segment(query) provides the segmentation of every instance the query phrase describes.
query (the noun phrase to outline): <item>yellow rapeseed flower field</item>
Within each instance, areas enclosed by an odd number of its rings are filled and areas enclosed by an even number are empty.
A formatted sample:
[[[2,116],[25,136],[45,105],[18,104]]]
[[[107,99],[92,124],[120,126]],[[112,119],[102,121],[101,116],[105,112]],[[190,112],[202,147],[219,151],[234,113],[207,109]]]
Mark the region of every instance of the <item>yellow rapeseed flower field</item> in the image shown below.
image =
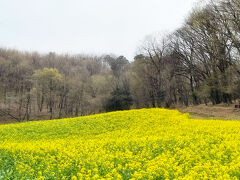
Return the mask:
[[[208,179],[240,179],[240,122],[236,121],[204,120],[194,120],[189,118],[188,114],[183,114],[175,110],[155,109],[144,109],[138,110],[122,111],[68,119],[22,123],[0,126],[0,179],[117,179]]]

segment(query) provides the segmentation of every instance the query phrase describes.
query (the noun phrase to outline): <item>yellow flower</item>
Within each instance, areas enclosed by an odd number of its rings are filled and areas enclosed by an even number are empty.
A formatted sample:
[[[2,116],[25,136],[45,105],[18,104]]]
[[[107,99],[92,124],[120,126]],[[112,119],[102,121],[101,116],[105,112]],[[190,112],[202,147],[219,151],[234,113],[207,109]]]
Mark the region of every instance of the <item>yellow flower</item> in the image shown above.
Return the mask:
[[[74,174],[78,172],[76,176],[72,176],[71,179],[121,179],[125,178],[142,179],[236,179],[240,171],[240,122],[236,121],[200,120],[196,120],[190,119],[188,114],[183,114],[178,111],[154,108],[156,109],[146,109],[114,112],[82,117],[48,121],[44,121],[4,125],[0,125],[0,164],[4,166],[4,170],[0,170],[1,178],[6,180],[9,176],[15,179],[48,179],[49,177],[59,179],[65,179],[69,178],[69,174]]]
[[[77,177],[76,176],[72,176],[71,179],[72,180],[77,180]]]

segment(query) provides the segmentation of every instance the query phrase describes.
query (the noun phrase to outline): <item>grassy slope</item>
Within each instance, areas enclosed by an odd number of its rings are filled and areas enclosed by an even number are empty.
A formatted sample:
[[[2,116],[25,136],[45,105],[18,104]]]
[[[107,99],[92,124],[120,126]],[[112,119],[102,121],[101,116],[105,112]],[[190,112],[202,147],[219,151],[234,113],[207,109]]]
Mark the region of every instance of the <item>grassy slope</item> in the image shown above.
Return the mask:
[[[226,179],[240,176],[240,122],[234,121],[213,121],[193,120],[189,119],[187,114],[182,114],[177,111],[166,110],[162,109],[144,109],[142,110],[135,110],[109,113],[70,119],[23,123],[0,126],[0,179],[11,177],[18,179],[55,179],[86,178],[97,179],[101,178],[126,179],[134,178],[139,179],[184,178],[188,179],[209,177]]]

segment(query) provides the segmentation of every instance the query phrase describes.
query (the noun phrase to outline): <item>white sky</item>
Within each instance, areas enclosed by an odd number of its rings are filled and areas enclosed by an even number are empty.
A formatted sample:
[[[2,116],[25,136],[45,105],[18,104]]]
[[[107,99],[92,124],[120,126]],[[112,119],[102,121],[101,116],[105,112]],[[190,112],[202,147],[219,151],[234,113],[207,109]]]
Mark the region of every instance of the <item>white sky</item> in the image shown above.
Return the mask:
[[[103,53],[113,53],[117,55],[125,55],[130,61],[134,57],[136,49],[140,42],[145,36],[158,31],[171,31],[181,26],[184,20],[187,16],[194,5],[196,5],[197,0],[0,0],[0,47],[15,48],[20,50],[37,51],[42,53],[46,53],[52,51],[59,53],[71,53],[75,54],[84,53],[96,54]]]

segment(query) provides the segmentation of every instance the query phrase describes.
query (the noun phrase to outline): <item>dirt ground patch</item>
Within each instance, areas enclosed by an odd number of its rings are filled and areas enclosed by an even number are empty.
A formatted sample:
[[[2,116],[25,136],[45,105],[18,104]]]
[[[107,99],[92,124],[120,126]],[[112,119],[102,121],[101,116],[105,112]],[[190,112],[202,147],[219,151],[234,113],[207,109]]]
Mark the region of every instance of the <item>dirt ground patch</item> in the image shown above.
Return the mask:
[[[180,107],[177,108],[179,111],[190,114],[191,118],[196,119],[210,119],[229,120],[240,120],[240,109],[238,109],[234,108],[234,105],[228,105],[230,106],[224,105],[210,106],[202,105],[198,105],[198,106]]]

